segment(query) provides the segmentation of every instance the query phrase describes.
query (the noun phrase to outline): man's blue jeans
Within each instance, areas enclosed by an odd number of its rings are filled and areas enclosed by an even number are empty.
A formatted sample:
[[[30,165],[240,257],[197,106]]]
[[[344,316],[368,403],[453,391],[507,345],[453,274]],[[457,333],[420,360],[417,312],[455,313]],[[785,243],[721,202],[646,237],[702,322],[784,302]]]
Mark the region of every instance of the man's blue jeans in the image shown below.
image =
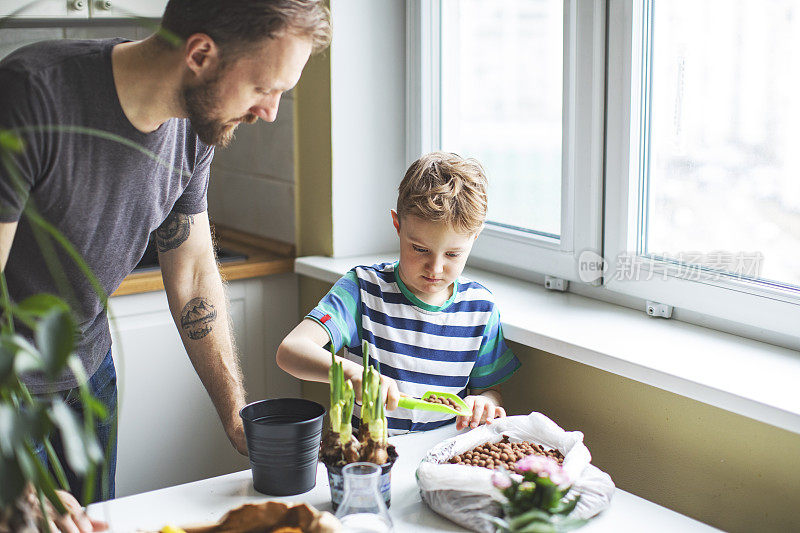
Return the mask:
[[[92,394],[107,409],[108,417],[104,420],[95,420],[95,430],[98,441],[105,456],[105,464],[98,466],[95,478],[94,502],[113,499],[115,495],[115,476],[117,449],[117,378],[111,351],[110,349],[97,371],[90,377],[89,384]],[[83,480],[72,471],[66,461],[63,445],[59,431],[51,433],[51,442],[60,461],[65,470],[71,493],[84,505],[92,502],[83,502]],[[82,421],[83,410],[80,404],[80,393],[78,387],[58,393]],[[44,465],[50,466],[43,444],[38,444],[36,450]]]

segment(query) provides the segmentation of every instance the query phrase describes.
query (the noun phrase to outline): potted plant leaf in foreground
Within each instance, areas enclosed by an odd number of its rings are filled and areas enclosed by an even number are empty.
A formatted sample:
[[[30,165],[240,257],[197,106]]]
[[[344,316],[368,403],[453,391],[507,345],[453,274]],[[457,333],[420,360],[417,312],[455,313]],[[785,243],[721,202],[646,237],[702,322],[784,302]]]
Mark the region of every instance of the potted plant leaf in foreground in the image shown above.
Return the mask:
[[[66,461],[74,472],[85,479],[83,495],[75,494],[86,504],[95,492],[94,475],[104,456],[94,432],[94,421],[108,417],[104,406],[92,396],[81,360],[73,353],[78,326],[72,312],[64,300],[49,294],[37,294],[19,302],[11,302],[4,274],[0,273],[0,407],[0,533],[51,531],[51,524],[41,518],[50,505],[57,514],[65,514],[67,510],[56,489],[70,490],[68,479],[51,443],[51,436],[58,432],[65,451]],[[74,247],[50,224],[39,215],[30,200],[23,210],[52,272],[58,272],[60,268],[54,244],[60,246],[80,267],[105,304],[107,299],[95,277]],[[67,369],[77,378],[79,389],[78,403],[82,408],[83,415],[81,420],[59,396],[46,397],[32,395],[21,379],[22,374],[40,372],[54,381]],[[0,130],[0,162],[12,183],[18,186],[20,179],[12,157],[24,149],[23,141],[13,132]],[[23,325],[32,332],[33,344],[16,330],[16,325]],[[50,468],[39,457],[34,443],[41,443]]]
[[[568,517],[580,500],[580,495],[570,499],[565,498],[571,487],[572,483],[567,474],[554,458],[535,455],[530,455],[517,462],[517,470],[522,475],[510,475],[506,472],[496,471],[492,477],[492,483],[500,491],[503,518],[488,517],[496,527],[497,533],[561,533],[578,528],[586,524],[587,520]]]
[[[91,396],[81,362],[72,352],[76,325],[66,304],[54,296],[42,294],[31,297],[13,307],[13,317],[31,327],[35,334],[35,346],[14,331],[8,301],[4,301],[5,317],[0,334],[0,480],[0,531],[49,531],[49,524],[39,519],[48,501],[60,515],[67,511],[56,492],[57,488],[70,490],[66,476],[50,442],[50,435],[58,431],[64,445],[69,466],[79,475],[85,476],[84,500],[93,493],[93,472],[104,456],[94,434],[94,417],[106,417],[105,408]],[[41,371],[51,378],[56,379],[66,367],[79,378],[81,401],[85,409],[82,422],[59,397],[44,400],[30,394],[20,379],[21,374],[30,371]],[[56,477],[44,466],[34,449],[33,442],[42,442]]]
[[[334,511],[338,508],[343,496],[343,486],[342,468],[348,464],[361,461],[373,463],[381,466],[380,490],[388,507],[390,503],[390,471],[397,457],[395,447],[388,443],[388,428],[384,404],[382,400],[382,387],[379,370],[369,364],[369,343],[362,341],[363,362],[361,423],[358,432],[358,438],[353,434],[352,417],[355,401],[355,393],[351,379],[345,381],[342,363],[336,361],[332,342],[331,347],[332,364],[329,371],[330,391],[330,427],[326,431],[321,443],[320,458],[327,469]]]

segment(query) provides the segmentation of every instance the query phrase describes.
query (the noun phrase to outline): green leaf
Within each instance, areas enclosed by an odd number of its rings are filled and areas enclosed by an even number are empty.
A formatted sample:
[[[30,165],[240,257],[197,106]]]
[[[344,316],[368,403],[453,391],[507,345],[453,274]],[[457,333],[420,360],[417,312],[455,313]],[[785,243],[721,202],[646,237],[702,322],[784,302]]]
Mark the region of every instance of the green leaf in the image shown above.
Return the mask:
[[[30,445],[26,444],[24,448],[18,449],[17,456],[23,471],[26,475],[30,475],[29,479],[34,480],[38,490],[43,493],[53,505],[59,514],[64,514],[68,511],[56,493],[55,482],[52,477]],[[28,473],[32,471],[32,476]]]
[[[517,530],[535,521],[549,521],[550,517],[550,514],[540,509],[531,509],[522,514],[513,517],[507,520],[511,529],[513,530]]]
[[[580,494],[576,498],[567,501],[565,502],[560,500],[559,504],[551,509],[551,513],[565,516],[572,512],[578,503],[580,499]]]
[[[5,342],[0,342],[0,386],[9,382],[14,375],[13,372],[15,355],[17,351],[15,347]]]
[[[37,348],[30,343],[27,339],[19,335],[15,335],[9,339],[3,339],[1,343],[8,343],[10,349],[16,350],[14,365],[14,370],[18,376],[25,373],[42,369],[42,356]]]
[[[69,312],[62,309],[53,309],[42,318],[35,331],[35,340],[42,356],[46,374],[51,378],[56,378],[64,370],[67,360],[74,347],[75,331],[76,327],[72,316]]]
[[[40,293],[27,298],[17,305],[15,310],[18,312],[32,315],[38,317],[42,317],[54,310],[61,310],[68,311],[69,307],[62,299],[54,295],[45,293]]]
[[[26,481],[21,470],[16,460],[0,456],[0,479],[3,481],[0,484],[0,508],[4,508],[12,503],[22,494]]]
[[[38,456],[35,460],[31,458],[26,449],[24,444],[16,447],[14,451],[16,460],[25,479],[28,480],[33,481],[37,479],[37,473],[36,462],[38,462]]]
[[[19,444],[18,439],[19,432],[16,427],[16,415],[14,409],[7,405],[0,405],[0,456],[9,457],[13,455],[16,445]]]
[[[0,130],[0,147],[8,151],[15,152],[22,152],[24,148],[24,144],[21,138],[16,134],[10,131],[4,130]]]
[[[5,404],[0,404],[0,454],[9,457],[13,456],[26,441],[39,441],[43,439],[50,427],[47,417],[41,406],[29,406],[24,409],[17,409]]]
[[[512,530],[518,533],[558,533],[557,527],[548,522],[541,521],[537,521],[529,524],[520,529]]]
[[[46,508],[45,500],[45,496],[43,491],[37,487],[36,493],[39,504],[39,512],[41,516],[46,516],[48,512]],[[50,519],[44,522],[44,529],[43,533],[53,533],[50,523]]]
[[[49,465],[55,476],[61,488],[69,492],[71,489],[65,472],[62,465],[61,461],[57,455],[48,435],[44,440],[43,444],[47,455]]]
[[[493,524],[497,528],[495,533],[505,533],[510,531],[508,523],[504,520],[500,518],[490,515],[484,513],[480,513],[479,516]]]
[[[85,475],[89,469],[90,464],[102,458],[102,452],[94,435],[84,431],[77,416],[64,402],[58,400],[53,402],[50,414],[52,421],[59,429],[64,448],[67,461],[71,468],[80,475]]]
[[[90,410],[93,415],[100,419],[106,419],[108,416],[108,411],[104,404],[89,394],[88,396],[83,399],[83,407],[85,411]]]

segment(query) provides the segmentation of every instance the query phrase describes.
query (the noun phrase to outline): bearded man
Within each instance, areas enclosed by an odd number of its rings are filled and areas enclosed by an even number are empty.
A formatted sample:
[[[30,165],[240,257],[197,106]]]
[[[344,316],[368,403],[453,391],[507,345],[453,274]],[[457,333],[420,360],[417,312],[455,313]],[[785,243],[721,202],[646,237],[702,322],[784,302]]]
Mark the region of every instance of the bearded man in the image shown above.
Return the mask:
[[[20,49],[0,62],[0,128],[18,133],[25,148],[11,163],[17,170],[15,179],[7,166],[0,166],[0,266],[4,269],[11,298],[17,302],[42,291],[66,297],[81,324],[76,351],[90,377],[90,387],[112,415],[97,431],[104,449],[112,439],[109,479],[94,486],[111,488],[97,499],[114,497],[116,385],[109,326],[102,301],[79,268],[61,252],[59,273],[51,273],[23,211],[27,204],[58,229],[84,258],[107,294],[112,294],[141,258],[151,232],[155,231],[163,279],[172,315],[192,363],[212,399],[230,441],[241,454],[248,453],[238,412],[246,401],[237,356],[233,347],[223,286],[216,266],[209,226],[206,194],[214,146],[226,146],[240,122],[275,121],[281,95],[297,83],[310,54],[330,44],[330,14],[320,0],[169,0],[159,32],[142,41],[128,42],[122,39],[42,42]],[[69,398],[77,382],[71,372],[52,382],[41,375],[27,375],[24,381],[33,394],[57,394]],[[80,480],[72,479],[74,492],[80,491]],[[89,130],[101,130],[109,134],[100,136]]]

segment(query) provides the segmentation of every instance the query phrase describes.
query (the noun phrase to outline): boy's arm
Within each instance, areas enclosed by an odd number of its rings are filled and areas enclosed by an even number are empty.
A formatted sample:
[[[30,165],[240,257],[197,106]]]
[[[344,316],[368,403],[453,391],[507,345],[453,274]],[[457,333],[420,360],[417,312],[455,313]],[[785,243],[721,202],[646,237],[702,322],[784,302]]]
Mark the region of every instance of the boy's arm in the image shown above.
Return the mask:
[[[322,382],[328,382],[328,374],[331,364],[331,353],[323,347],[328,344],[330,339],[328,331],[316,321],[307,317],[291,331],[277,349],[276,360],[279,367],[288,373],[302,380]],[[352,380],[357,400],[361,398],[362,365],[336,355],[336,361],[343,363],[344,378]],[[381,375],[384,399],[387,410],[392,410],[397,408],[400,396],[399,390],[395,380]]]
[[[488,388],[486,389],[470,389],[470,394],[478,396],[483,396],[492,401],[496,407],[502,407],[502,396],[500,392],[497,388]]]

